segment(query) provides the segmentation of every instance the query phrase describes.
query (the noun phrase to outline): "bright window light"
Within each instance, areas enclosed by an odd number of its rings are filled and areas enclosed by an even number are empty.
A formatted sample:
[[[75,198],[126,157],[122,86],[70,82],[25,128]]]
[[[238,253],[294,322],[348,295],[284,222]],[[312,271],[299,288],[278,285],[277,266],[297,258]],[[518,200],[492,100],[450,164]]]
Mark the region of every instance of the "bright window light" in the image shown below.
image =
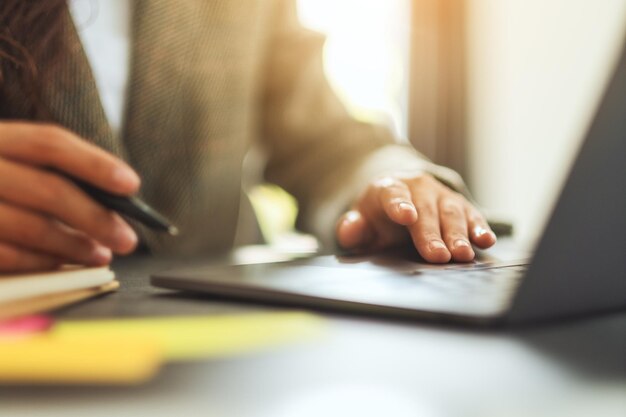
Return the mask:
[[[407,135],[407,115],[408,51],[410,20],[410,0],[298,0],[300,19],[305,26],[326,35],[327,39],[324,52],[326,73],[333,87],[355,117],[361,120],[388,124],[404,139]]]

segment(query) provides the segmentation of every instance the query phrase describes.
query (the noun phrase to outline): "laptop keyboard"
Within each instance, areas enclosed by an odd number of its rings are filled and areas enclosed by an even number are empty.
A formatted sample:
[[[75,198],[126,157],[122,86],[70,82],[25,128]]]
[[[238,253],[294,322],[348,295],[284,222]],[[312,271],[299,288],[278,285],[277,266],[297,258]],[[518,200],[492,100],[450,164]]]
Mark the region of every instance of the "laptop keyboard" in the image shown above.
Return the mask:
[[[301,266],[296,269],[282,268],[272,273],[271,280],[261,279],[263,285],[278,290],[331,299],[414,309],[423,309],[435,311],[486,313],[501,310],[510,300],[520,278],[524,276],[525,266],[518,264],[511,265],[493,264],[465,264],[434,268],[423,266],[402,271],[390,272],[382,269],[328,268],[316,266]]]
[[[414,275],[420,278],[419,281],[431,287],[448,293],[452,291],[469,295],[503,292],[507,294],[515,289],[527,270],[527,265],[484,266],[478,265],[475,267],[452,267],[437,271],[415,271]]]

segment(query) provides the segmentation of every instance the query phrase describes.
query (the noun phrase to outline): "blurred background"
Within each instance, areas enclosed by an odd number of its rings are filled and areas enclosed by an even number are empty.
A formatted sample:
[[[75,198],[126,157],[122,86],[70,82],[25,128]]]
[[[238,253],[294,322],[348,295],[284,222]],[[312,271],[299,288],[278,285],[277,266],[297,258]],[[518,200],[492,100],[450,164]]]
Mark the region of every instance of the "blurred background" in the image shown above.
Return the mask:
[[[454,168],[464,176],[479,204],[514,223],[520,241],[531,243],[540,231],[583,136],[618,52],[626,26],[626,0],[355,0],[297,0],[302,24],[326,35],[325,68],[333,86],[355,117],[391,126],[403,141],[408,140],[434,161]],[[289,216],[265,214],[264,230],[287,227],[296,212],[287,205]]]

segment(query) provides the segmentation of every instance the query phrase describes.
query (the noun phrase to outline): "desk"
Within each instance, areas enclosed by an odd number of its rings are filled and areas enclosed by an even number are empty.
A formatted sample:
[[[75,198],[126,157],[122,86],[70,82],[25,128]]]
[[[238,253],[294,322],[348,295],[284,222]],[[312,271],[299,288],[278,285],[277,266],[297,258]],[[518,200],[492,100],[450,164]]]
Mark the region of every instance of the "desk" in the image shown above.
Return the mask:
[[[225,360],[169,365],[150,383],[137,387],[48,387],[0,388],[0,416],[81,416],[151,416],[307,417],[312,416],[509,416],[626,416],[626,312],[533,329],[477,330],[322,313],[329,320],[329,331],[322,339],[281,348],[272,352]],[[176,264],[168,261],[140,258],[117,263],[115,268],[123,284],[119,293],[61,311],[58,316],[67,318],[208,314],[277,309],[246,304],[237,304],[207,297],[188,297],[149,286],[148,274]]]

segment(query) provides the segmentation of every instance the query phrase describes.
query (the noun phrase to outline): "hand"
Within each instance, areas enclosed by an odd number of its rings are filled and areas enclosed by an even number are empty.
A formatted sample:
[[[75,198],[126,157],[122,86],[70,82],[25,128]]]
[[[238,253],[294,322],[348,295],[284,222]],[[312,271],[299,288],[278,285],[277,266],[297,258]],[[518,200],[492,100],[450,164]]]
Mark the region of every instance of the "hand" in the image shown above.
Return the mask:
[[[62,128],[43,124],[9,122],[0,124],[0,271],[11,272],[54,269],[65,262],[93,266],[107,265],[112,259],[112,253],[128,254],[137,246],[137,235],[120,216],[99,205],[68,180],[52,172],[48,168],[67,173],[110,192],[122,195],[130,195],[138,191],[140,180],[133,170],[120,160]]]
[[[461,195],[447,187],[427,173],[405,178],[391,175],[372,182],[355,205],[353,209],[342,216],[337,224],[336,233],[338,242],[343,248],[356,251],[375,251],[411,241],[425,261],[436,263],[446,263],[452,260],[459,262],[470,262],[476,256],[471,244],[484,249],[495,245],[496,237],[479,211]]]

